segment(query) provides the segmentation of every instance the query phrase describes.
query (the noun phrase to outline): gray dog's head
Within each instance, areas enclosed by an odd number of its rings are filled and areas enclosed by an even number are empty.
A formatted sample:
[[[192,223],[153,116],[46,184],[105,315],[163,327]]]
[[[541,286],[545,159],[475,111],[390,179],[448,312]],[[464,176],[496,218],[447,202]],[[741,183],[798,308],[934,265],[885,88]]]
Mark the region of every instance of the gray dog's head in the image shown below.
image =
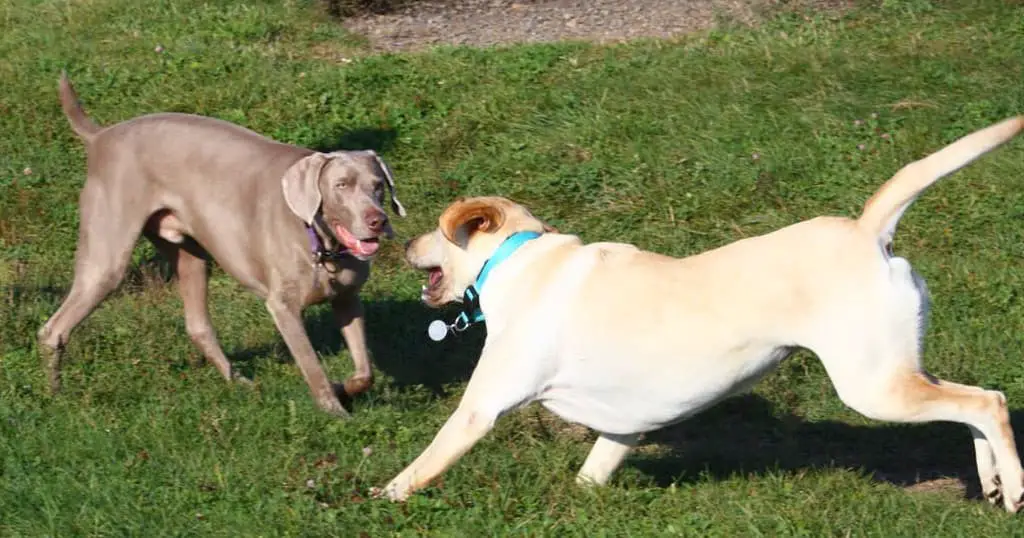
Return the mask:
[[[386,188],[388,190],[393,211],[403,217],[407,214],[396,196],[393,176],[384,161],[372,150],[359,151],[340,151],[327,154],[315,153],[300,160],[290,167],[282,179],[284,197],[290,209],[309,226],[314,224],[318,211],[322,211],[322,221],[339,242],[359,259],[369,259],[378,251],[380,235],[391,238],[394,232],[383,209]]]

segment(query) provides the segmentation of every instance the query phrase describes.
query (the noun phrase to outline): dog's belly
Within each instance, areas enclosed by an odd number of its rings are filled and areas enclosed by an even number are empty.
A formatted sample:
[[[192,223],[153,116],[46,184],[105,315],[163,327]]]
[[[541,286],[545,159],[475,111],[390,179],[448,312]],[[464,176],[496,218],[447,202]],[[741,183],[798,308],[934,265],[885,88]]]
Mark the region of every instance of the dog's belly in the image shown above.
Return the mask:
[[[609,363],[602,360],[576,360],[557,373],[537,399],[547,408],[564,419],[605,433],[628,434],[651,431],[682,421],[728,397],[748,390],[793,350],[776,346],[750,346],[749,348],[725,357],[696,360],[667,361],[662,358],[634,357]]]

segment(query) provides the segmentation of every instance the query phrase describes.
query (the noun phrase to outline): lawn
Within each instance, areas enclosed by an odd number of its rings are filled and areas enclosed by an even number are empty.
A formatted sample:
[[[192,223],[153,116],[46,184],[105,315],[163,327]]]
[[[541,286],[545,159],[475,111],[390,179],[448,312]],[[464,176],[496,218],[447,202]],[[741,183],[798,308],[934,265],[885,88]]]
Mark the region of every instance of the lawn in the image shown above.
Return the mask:
[[[482,328],[436,345],[426,338],[426,325],[436,314],[417,303],[422,277],[402,263],[401,243],[434,225],[441,208],[457,195],[502,194],[522,202],[554,226],[588,240],[619,240],[680,257],[821,214],[855,215],[868,196],[898,168],[975,129],[1024,110],[1024,3],[999,0],[864,3],[840,15],[783,11],[755,28],[725,27],[674,42],[642,42],[613,46],[563,44],[373,56],[311,1],[201,0],[6,0],[0,7],[0,422],[0,534],[7,536],[501,536],[508,535],[651,536],[1006,536],[1023,533],[1020,521],[978,500],[973,451],[967,428],[951,424],[893,425],[870,421],[843,407],[814,356],[797,354],[747,395],[670,430],[652,434],[602,491],[582,491],[572,484],[594,434],[563,423],[535,405],[509,416],[435,486],[402,505],[367,499],[370,486],[382,486],[423,449],[455,406],[482,342]],[[176,291],[150,245],[141,242],[124,285],[73,334],[61,395],[48,397],[33,334],[57,307],[70,283],[85,155],[58,108],[56,79],[67,68],[89,113],[104,125],[153,111],[188,111],[234,121],[285,142],[320,148],[376,148],[390,162],[410,216],[395,223],[400,237],[383,246],[364,296],[379,382],[346,423],[318,411],[261,302],[218,270],[211,283],[211,312],[226,352],[257,381],[254,387],[226,385],[212,367],[196,367]],[[904,217],[895,246],[928,280],[934,303],[924,362],[939,377],[1001,390],[1008,396],[1018,432],[1024,432],[1024,269],[1024,142],[1017,140],[929,190]],[[335,380],[352,367],[326,307],[305,314],[314,343]]]

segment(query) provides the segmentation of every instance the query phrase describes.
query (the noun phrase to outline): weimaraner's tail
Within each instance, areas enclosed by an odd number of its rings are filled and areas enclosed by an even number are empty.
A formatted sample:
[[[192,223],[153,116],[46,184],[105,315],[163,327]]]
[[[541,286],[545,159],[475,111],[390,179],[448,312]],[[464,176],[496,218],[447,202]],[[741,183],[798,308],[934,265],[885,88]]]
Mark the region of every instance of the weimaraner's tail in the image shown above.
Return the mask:
[[[61,103],[63,110],[69,121],[73,130],[86,142],[90,141],[102,128],[88,117],[80,104],[77,96],[68,77],[66,72],[62,71],[59,83],[59,94]]]

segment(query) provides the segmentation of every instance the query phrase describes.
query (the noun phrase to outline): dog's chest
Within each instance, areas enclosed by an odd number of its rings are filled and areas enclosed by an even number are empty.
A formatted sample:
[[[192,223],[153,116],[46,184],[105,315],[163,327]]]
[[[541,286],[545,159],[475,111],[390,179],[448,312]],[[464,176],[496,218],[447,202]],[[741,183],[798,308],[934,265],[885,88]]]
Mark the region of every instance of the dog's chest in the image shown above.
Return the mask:
[[[570,361],[563,365],[539,397],[543,405],[564,419],[607,433],[626,434],[650,431],[684,420],[731,396],[748,390],[792,351],[786,348],[770,346],[753,346],[742,353],[726,358],[691,357],[686,358],[668,353],[661,357],[619,355],[619,360],[602,361],[599,354],[590,355],[586,360]]]
[[[335,265],[324,264],[320,265],[313,265],[309,273],[310,290],[307,296],[306,304],[314,304],[328,300],[339,295],[357,292],[367,279],[369,275],[369,263],[352,260],[352,263],[347,263]]]

